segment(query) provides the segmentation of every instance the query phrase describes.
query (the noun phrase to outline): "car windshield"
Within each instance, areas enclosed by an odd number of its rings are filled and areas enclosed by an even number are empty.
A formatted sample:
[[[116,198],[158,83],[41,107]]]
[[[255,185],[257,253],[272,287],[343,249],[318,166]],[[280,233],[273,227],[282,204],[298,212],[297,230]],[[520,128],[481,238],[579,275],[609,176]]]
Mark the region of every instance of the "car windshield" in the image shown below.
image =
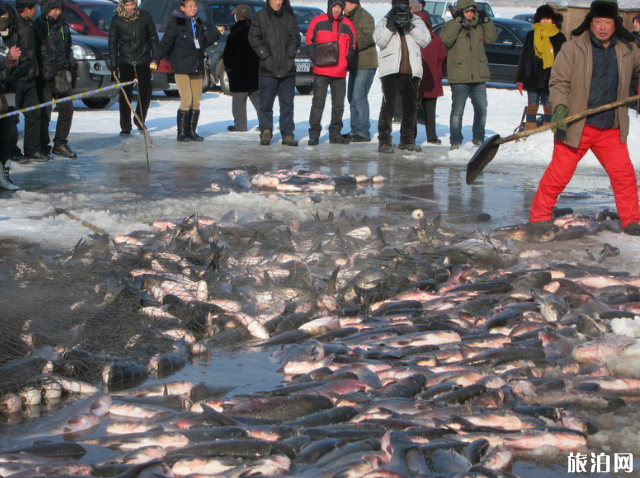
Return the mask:
[[[106,4],[104,5],[86,5],[80,7],[82,10],[97,27],[102,31],[108,33],[112,19],[115,13],[117,6],[116,4]]]
[[[532,25],[528,23],[524,22],[521,24],[519,23],[517,24],[501,25],[516,35],[523,44],[525,40],[527,33],[532,30]]]
[[[236,22],[233,14],[231,13],[237,5],[233,3],[209,3],[209,9],[213,23],[217,26],[222,26],[226,28],[233,26]],[[250,5],[252,16],[264,7],[260,5]]]
[[[293,7],[294,12],[299,26],[303,26],[304,25],[308,26],[315,17],[324,13],[321,9],[300,9]]]

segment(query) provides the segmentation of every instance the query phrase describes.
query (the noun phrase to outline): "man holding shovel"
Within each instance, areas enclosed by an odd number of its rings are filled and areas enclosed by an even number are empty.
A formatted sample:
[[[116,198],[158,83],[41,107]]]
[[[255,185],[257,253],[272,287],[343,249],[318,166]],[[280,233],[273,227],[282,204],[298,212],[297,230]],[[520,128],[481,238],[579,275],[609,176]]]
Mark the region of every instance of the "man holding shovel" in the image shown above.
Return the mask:
[[[579,162],[588,150],[592,151],[609,176],[624,233],[631,235],[640,235],[640,215],[637,180],[626,142],[629,129],[628,107],[625,105],[598,113],[567,125],[563,120],[569,115],[627,98],[632,74],[640,72],[640,50],[633,46],[633,37],[623,26],[616,0],[595,0],[581,25],[572,32],[572,39],[564,44],[552,68],[550,83],[550,98],[554,111],[552,122],[556,123],[553,158],[541,180],[531,206],[530,223],[552,227],[552,213],[558,197],[571,179]]]

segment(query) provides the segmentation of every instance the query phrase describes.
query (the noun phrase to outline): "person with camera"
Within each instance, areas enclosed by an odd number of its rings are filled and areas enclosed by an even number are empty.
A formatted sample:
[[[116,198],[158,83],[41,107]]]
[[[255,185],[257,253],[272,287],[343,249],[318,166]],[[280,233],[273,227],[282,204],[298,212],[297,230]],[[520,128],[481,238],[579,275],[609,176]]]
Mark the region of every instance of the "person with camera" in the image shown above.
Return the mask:
[[[416,123],[419,85],[423,72],[421,50],[430,43],[431,37],[424,21],[419,17],[411,12],[409,0],[392,0],[392,9],[377,23],[373,36],[374,40],[379,48],[379,75],[381,82],[383,96],[378,125],[379,153],[394,153],[391,132],[397,98],[402,102],[402,116],[399,149],[415,152],[421,151],[420,147],[416,145],[414,132]]]
[[[346,84],[347,66],[355,54],[356,33],[351,21],[343,16],[345,0],[328,0],[328,13],[317,16],[311,21],[306,37],[307,51],[314,64],[313,98],[309,121],[310,122],[308,146],[318,145],[322,128],[321,121],[326,101],[327,91],[330,86],[332,103],[331,120],[329,128],[329,140],[331,144],[348,144],[349,140],[342,135],[344,104],[346,93]]]
[[[69,26],[61,14],[64,7],[64,0],[43,0],[41,4],[41,15],[35,19],[34,24],[36,36],[36,53],[38,57],[39,77],[42,87],[42,102],[48,102],[55,98],[63,98],[71,95],[77,79],[78,64],[71,49],[72,41]],[[51,118],[52,105],[43,109],[41,125],[41,151],[45,154],[51,152],[55,155],[60,155],[70,159],[78,158],[76,154],[69,148],[67,139],[71,128],[74,109],[71,100],[57,104],[58,115],[53,145],[53,150],[50,150],[50,139],[48,129]]]
[[[217,28],[209,28],[206,23],[197,15],[198,7],[195,0],[180,0],[180,11],[174,10],[162,39],[154,53],[150,68],[154,72],[163,58],[167,58],[170,62],[174,74],[180,97],[180,104],[177,114],[177,142],[200,141],[204,139],[195,132],[199,121],[205,57],[205,50],[219,39],[221,35]]]
[[[479,147],[484,141],[487,110],[487,102],[486,83],[490,78],[490,74],[487,57],[485,51],[485,45],[491,45],[496,41],[498,36],[495,24],[477,5],[473,0],[458,0],[455,7],[450,8],[453,19],[445,23],[440,31],[440,37],[447,50],[447,58],[448,80],[451,87],[452,103],[450,118],[450,149],[454,150],[460,147],[463,139],[462,132],[462,119],[467,98],[471,98],[474,114],[472,133],[472,143]]]
[[[109,29],[109,49],[110,67],[113,72],[117,72],[118,79],[123,83],[137,79],[137,99],[136,114],[144,124],[152,95],[150,63],[153,51],[157,48],[159,40],[154,21],[148,11],[140,9],[135,0],[120,0]],[[131,112],[127,99],[132,102],[133,84],[121,88],[119,93],[120,135],[125,136],[130,135],[132,129]],[[134,121],[139,131],[143,132],[143,126],[136,117]]]

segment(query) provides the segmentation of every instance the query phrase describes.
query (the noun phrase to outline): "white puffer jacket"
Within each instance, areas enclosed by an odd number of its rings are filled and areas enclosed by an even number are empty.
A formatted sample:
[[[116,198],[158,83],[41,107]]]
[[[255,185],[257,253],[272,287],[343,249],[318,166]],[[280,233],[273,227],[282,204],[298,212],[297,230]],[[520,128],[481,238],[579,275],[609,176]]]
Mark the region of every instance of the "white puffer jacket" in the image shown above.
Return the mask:
[[[399,72],[401,57],[401,42],[399,34],[386,28],[386,16],[377,23],[373,36],[374,41],[380,50],[379,55],[379,77],[383,77],[391,74],[395,74]],[[409,33],[405,37],[409,54],[410,63],[413,76],[421,78],[423,73],[422,64],[421,49],[427,46],[431,40],[431,36],[423,20],[415,14],[411,20],[413,27]]]

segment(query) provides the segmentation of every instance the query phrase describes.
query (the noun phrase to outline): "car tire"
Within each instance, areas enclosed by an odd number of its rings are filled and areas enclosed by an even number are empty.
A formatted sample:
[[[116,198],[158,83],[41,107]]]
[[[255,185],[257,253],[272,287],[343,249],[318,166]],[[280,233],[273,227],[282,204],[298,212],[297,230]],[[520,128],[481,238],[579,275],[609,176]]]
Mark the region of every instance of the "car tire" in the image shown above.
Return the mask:
[[[296,88],[299,94],[304,95],[308,95],[312,93],[313,89],[313,84],[309,85],[302,85],[296,86]]]
[[[87,98],[81,100],[88,108],[95,109],[104,109],[114,105],[117,99],[117,95],[112,97]]]
[[[217,65],[216,71],[216,75],[219,81],[220,88],[224,95],[231,95],[228,75],[224,67],[223,61],[221,59]]]
[[[164,94],[168,97],[174,98],[178,98],[179,96],[179,91],[177,90],[164,90]]]

